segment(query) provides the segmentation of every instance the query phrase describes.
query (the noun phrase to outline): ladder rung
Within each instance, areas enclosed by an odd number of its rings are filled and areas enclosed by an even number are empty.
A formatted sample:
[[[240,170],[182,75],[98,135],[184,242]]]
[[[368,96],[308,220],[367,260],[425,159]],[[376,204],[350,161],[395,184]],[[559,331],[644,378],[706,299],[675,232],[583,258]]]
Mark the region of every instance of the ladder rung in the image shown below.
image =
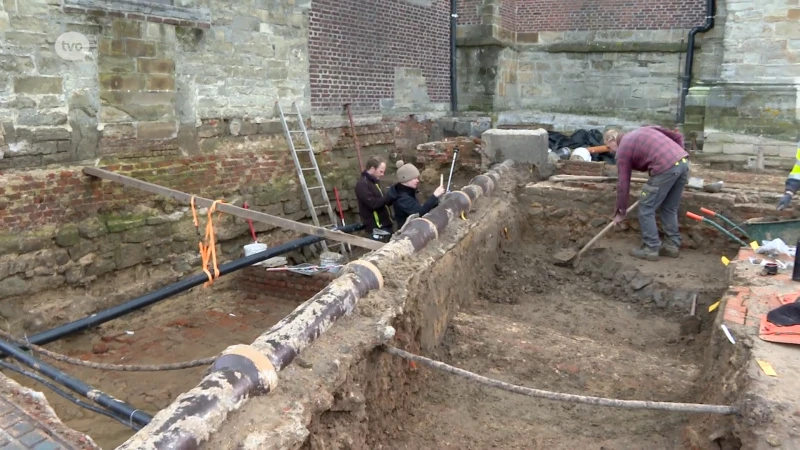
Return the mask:
[[[288,130],[290,134],[291,133],[303,133],[303,130]]]
[[[316,170],[316,167],[311,167],[309,168],[301,168],[301,170]]]
[[[322,186],[316,186],[312,187],[308,187],[307,189],[324,189],[324,187]]]
[[[295,149],[296,153],[298,151],[309,151],[312,149],[303,148],[301,149]]]

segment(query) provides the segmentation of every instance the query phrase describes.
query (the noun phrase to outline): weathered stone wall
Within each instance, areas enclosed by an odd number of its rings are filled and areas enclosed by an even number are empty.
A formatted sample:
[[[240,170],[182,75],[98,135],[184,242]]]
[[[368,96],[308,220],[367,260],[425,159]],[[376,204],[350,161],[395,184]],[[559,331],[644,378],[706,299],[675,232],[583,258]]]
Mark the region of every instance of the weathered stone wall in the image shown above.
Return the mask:
[[[458,90],[460,110],[502,113],[512,112],[518,117],[534,115],[533,122],[540,124],[547,123],[547,114],[566,114],[602,117],[617,120],[674,124],[679,100],[679,78],[684,67],[687,35],[691,27],[703,21],[704,2],[698,1],[687,4],[668,4],[653,8],[643,5],[635,9],[625,4],[603,4],[601,8],[593,2],[561,2],[518,0],[514,3],[486,0],[482,2],[460,2],[465,18],[460,19],[458,33]],[[714,40],[700,38],[696,51],[696,60],[711,59],[721,60],[721,46]],[[714,64],[696,64],[694,75],[712,77],[718,69]],[[507,11],[515,7],[515,19],[510,27]]]
[[[0,1],[0,299],[19,303],[42,290],[91,286],[116,271],[143,268],[180,275],[198,270],[197,239],[190,212],[183,205],[129,188],[83,176],[81,166],[92,165],[174,189],[239,205],[246,200],[253,209],[304,221],[308,215],[275,104],[279,99],[287,114],[293,101],[303,113],[331,200],[336,186],[346,213],[352,218],[356,207],[353,189],[359,172],[352,134],[340,108],[333,116],[311,115],[309,27],[310,1],[271,0],[231,4],[214,0],[151,1],[147,4],[122,0]],[[450,96],[440,81],[446,78],[447,58],[421,52],[408,52],[399,66],[361,67],[359,74],[362,83],[382,82],[386,70],[408,82],[393,85],[394,109],[377,112],[353,107],[364,159],[377,154],[387,159],[429,141],[437,125],[429,118],[440,113]],[[241,246],[249,240],[247,222],[223,216],[217,223],[223,261],[241,256]],[[65,32],[80,32],[90,43],[78,60],[63,59],[57,52],[66,48],[58,38]],[[420,43],[432,38],[446,50],[446,28],[439,27],[430,37],[421,30],[396,29],[395,38],[412,34]],[[311,31],[335,33],[341,26],[328,20],[318,7]],[[340,101],[357,102],[375,86],[361,86],[338,97]],[[398,1],[394,8],[408,14],[427,12],[430,8]],[[447,23],[447,15],[438,1],[433,19]],[[415,100],[427,85],[434,86],[426,103]],[[273,227],[254,224],[266,242]],[[385,38],[384,30],[371,30],[374,39]],[[373,63],[360,51],[350,55]],[[345,25],[362,30],[357,21]],[[419,65],[425,57],[431,65]]]
[[[724,4],[725,26],[724,49],[719,78],[710,80],[693,90],[695,115],[704,117],[706,140],[704,152],[728,155],[755,155],[760,152],[767,156],[778,156],[793,158],[800,135],[800,65],[800,8],[795,2],[783,0],[755,1],[749,0],[728,0]]]
[[[8,171],[0,174],[0,221],[4,225],[0,234],[0,298],[22,304],[32,295],[49,289],[86,287],[118,271],[146,267],[181,275],[200,271],[197,243],[204,230],[205,216],[200,217],[200,236],[193,225],[191,211],[184,205],[119,185],[83,176],[78,166],[64,166],[53,170]],[[240,206],[246,201],[252,209],[307,222],[308,213],[288,151],[281,135],[261,137],[224,135],[213,139],[242,147],[244,151],[226,154],[154,159],[150,158],[118,161],[104,167],[115,172]],[[320,151],[316,156],[323,170],[330,200],[335,203],[333,188],[337,188],[349,223],[354,223],[357,205],[353,191],[358,174],[358,162],[351,138],[341,130],[330,129],[318,135]],[[378,155],[388,159],[399,151],[398,146],[417,145],[405,139],[410,127],[419,141],[430,135],[432,124],[428,122],[410,122],[402,124],[386,123],[357,127],[364,156]],[[246,221],[223,215],[215,221],[221,261],[240,258],[242,246],[252,240]],[[273,244],[274,227],[254,222],[261,241]],[[28,313],[33,305],[21,304],[20,316]],[[283,241],[298,236],[281,235]]]

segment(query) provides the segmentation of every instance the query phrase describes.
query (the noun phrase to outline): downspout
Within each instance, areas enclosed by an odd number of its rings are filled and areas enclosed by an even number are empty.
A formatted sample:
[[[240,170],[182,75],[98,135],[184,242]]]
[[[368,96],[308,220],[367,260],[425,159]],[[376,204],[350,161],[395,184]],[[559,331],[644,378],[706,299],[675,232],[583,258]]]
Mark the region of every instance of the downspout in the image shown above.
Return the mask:
[[[458,110],[457,93],[456,45],[456,31],[458,15],[457,12],[457,0],[451,0],[450,29],[450,84],[451,108],[452,114],[455,118]]]
[[[688,36],[688,40],[685,65],[684,66],[684,73],[682,79],[683,82],[680,96],[678,113],[676,123],[683,124],[685,120],[686,99],[690,88],[692,77],[695,40],[698,33],[704,33],[709,31],[713,28],[715,23],[714,18],[716,10],[714,0],[706,0],[706,12],[705,23],[701,26],[697,26],[691,29]]]

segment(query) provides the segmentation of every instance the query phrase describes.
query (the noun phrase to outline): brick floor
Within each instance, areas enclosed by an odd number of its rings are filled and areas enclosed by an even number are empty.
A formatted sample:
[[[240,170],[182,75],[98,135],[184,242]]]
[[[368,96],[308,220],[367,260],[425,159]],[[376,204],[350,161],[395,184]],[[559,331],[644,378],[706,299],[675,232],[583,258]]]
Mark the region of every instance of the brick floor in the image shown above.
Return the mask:
[[[762,258],[750,249],[742,249],[731,263],[732,284],[720,304],[721,322],[727,326],[736,340],[736,344],[729,344],[725,337],[721,337],[717,344],[749,348],[746,372],[748,381],[743,384],[743,391],[739,393],[740,397],[758,398],[763,400],[772,415],[770,419],[755,426],[743,425],[755,438],[748,438],[748,445],[741,448],[751,448],[756,450],[778,448],[793,450],[800,450],[800,439],[795,431],[800,425],[800,398],[797,394],[800,383],[800,345],[789,345],[778,343],[800,335],[800,327],[776,327],[765,322],[767,313],[783,304],[794,302],[800,295],[800,282],[791,281],[791,270],[780,269],[776,276],[761,275],[762,267],[749,263],[749,257]],[[776,372],[777,376],[771,376],[760,367],[758,361],[767,364]],[[792,261],[789,256],[778,258],[786,262]]]
[[[0,374],[0,450],[94,450],[98,448],[90,438],[63,425],[50,407],[43,395],[32,390],[23,387],[14,381]]]

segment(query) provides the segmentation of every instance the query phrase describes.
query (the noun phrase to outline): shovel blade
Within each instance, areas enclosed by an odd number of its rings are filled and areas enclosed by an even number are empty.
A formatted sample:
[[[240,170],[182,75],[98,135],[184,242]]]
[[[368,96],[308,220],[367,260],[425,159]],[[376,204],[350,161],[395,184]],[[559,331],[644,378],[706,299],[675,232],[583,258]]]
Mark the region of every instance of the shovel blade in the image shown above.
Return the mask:
[[[567,267],[572,266],[575,259],[576,259],[577,253],[574,249],[562,249],[553,255],[554,264],[558,266]]]

